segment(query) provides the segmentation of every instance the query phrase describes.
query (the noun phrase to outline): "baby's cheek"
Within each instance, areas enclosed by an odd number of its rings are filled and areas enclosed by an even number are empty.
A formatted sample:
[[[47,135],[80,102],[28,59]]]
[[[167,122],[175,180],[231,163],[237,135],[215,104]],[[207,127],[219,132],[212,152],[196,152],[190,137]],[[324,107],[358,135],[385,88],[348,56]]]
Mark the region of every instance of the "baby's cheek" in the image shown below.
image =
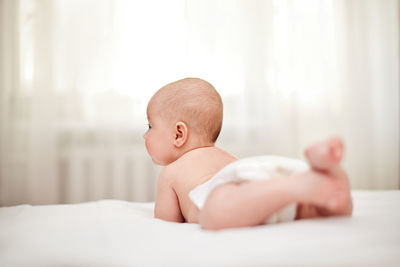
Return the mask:
[[[151,150],[150,152],[150,147],[148,139],[146,139],[145,142],[145,146],[148,153],[150,154]]]

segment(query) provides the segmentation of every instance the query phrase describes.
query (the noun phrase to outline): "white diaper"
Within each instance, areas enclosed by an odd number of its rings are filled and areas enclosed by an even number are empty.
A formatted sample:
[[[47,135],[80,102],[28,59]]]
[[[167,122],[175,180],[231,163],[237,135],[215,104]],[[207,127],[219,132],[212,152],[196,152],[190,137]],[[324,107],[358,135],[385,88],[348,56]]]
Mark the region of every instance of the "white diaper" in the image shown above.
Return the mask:
[[[238,160],[226,166],[206,182],[198,186],[188,194],[191,199],[200,210],[203,207],[206,200],[210,193],[218,186],[230,182],[238,182],[246,180],[256,180],[267,179],[281,175],[290,175],[299,172],[305,171],[309,169],[308,165],[304,161],[278,156],[257,156]],[[296,213],[296,203],[289,205],[269,217],[265,223],[273,223],[290,221],[294,220]]]

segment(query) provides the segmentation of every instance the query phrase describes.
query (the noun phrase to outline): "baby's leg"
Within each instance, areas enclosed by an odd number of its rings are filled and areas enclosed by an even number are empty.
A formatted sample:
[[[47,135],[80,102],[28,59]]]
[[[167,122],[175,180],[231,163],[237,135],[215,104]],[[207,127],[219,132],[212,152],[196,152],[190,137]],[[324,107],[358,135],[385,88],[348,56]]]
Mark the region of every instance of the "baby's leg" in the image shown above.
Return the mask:
[[[297,174],[293,177],[278,177],[274,179],[259,181],[255,180],[239,183],[230,183],[217,187],[210,195],[200,213],[200,225],[206,229],[219,229],[251,226],[263,224],[268,217],[291,203],[300,203],[297,212],[297,219],[320,216],[341,215],[350,215],[352,211],[352,206],[347,176],[339,165],[342,155],[336,151],[332,152],[329,148],[334,142],[329,141],[312,146],[306,151],[306,155],[313,169],[319,169]],[[323,151],[328,151],[332,158]]]
[[[347,175],[340,165],[343,156],[344,148],[341,138],[333,137],[310,146],[305,151],[305,155],[308,160],[310,165],[314,171],[319,172],[326,173],[332,182],[332,185],[336,192],[328,202],[326,206],[317,206],[305,203],[298,204],[297,215],[297,219],[320,216],[343,215],[351,215],[352,211],[352,203],[349,183]]]
[[[230,183],[219,186],[211,193],[200,213],[200,223],[203,228],[208,229],[219,229],[260,225],[264,223],[268,217],[291,203],[308,203],[320,207],[326,207],[328,203],[336,193],[334,184],[328,175],[323,173],[312,171],[297,174],[296,177],[279,177],[267,180],[251,180],[240,183]]]

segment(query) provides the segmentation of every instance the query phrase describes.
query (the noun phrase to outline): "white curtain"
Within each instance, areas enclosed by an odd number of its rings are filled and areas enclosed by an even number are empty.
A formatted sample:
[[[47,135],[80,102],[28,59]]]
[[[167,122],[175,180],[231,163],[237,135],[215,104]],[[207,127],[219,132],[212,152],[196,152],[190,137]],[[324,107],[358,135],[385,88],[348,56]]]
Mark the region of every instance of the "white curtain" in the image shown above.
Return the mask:
[[[306,1],[272,0],[265,1],[225,0],[117,1],[105,0],[0,0],[0,205],[60,203],[78,202],[106,198],[115,198],[138,201],[154,200],[154,187],[160,168],[153,166],[144,148],[142,137],[146,121],[145,109],[149,97],[164,84],[185,77],[199,77],[210,81],[222,95],[224,103],[224,124],[218,145],[240,157],[261,154],[276,154],[300,158],[306,144],[333,134],[342,136],[346,146],[345,166],[354,189],[400,189],[399,160],[399,0]]]

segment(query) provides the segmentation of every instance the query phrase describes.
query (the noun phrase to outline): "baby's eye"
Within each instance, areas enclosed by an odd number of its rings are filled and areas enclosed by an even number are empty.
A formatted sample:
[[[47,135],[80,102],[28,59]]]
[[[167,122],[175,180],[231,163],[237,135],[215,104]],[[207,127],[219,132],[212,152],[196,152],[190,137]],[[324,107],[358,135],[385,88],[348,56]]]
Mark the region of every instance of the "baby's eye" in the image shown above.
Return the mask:
[[[149,130],[151,129],[151,125],[149,124],[147,124],[148,131]]]

